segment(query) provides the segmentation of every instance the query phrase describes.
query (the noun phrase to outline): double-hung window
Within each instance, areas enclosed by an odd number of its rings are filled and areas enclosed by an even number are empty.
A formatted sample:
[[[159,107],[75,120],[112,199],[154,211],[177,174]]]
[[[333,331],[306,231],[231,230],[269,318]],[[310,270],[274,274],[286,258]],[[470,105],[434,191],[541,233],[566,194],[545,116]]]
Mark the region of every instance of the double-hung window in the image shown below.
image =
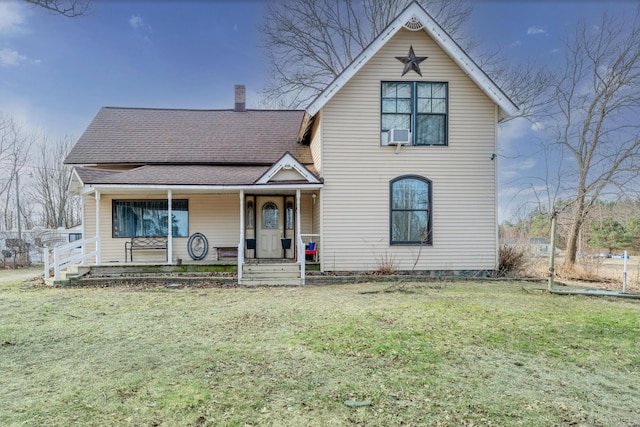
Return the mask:
[[[408,129],[411,133],[411,145],[436,145],[443,146],[448,144],[447,118],[448,114],[448,84],[436,82],[381,82],[381,128],[383,143],[391,129]]]
[[[431,181],[423,177],[410,175],[398,177],[390,182],[390,238],[391,244],[432,244],[431,203]]]
[[[113,200],[113,237],[156,237],[168,235],[168,200]],[[172,203],[172,236],[177,237],[188,237],[188,200],[174,199]]]

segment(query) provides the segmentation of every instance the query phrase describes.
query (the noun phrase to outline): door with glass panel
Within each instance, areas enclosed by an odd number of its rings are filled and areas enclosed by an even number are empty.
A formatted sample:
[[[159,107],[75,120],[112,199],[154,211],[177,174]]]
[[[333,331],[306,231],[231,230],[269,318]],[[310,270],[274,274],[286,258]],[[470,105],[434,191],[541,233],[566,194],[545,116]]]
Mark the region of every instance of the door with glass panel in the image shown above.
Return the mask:
[[[257,258],[283,258],[283,250],[281,240],[283,236],[283,217],[284,211],[282,198],[274,197],[258,197],[256,205],[258,209],[257,222]]]

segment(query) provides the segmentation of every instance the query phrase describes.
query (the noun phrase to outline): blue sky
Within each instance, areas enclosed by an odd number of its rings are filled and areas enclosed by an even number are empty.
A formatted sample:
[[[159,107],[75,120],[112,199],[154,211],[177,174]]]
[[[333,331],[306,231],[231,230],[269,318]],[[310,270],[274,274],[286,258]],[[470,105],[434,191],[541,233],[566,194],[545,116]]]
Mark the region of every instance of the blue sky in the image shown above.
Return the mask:
[[[28,130],[47,134],[50,141],[68,135],[78,138],[101,106],[165,107],[170,108],[231,108],[233,104],[233,84],[246,84],[248,107],[257,107],[257,91],[265,85],[268,73],[258,31],[264,8],[262,1],[117,1],[93,0],[91,15],[71,19],[53,15],[20,1],[0,0],[0,112],[10,114]],[[614,14],[634,14],[638,1],[498,1],[480,0],[474,2],[474,11],[466,31],[482,49],[491,50],[501,47],[503,56],[520,62],[528,58],[553,64],[557,60],[563,45],[562,39],[581,17],[595,24],[604,11]],[[508,218],[530,195],[527,189],[540,183],[539,176],[543,160],[539,154],[540,136],[528,121],[514,121],[500,129],[500,218]]]

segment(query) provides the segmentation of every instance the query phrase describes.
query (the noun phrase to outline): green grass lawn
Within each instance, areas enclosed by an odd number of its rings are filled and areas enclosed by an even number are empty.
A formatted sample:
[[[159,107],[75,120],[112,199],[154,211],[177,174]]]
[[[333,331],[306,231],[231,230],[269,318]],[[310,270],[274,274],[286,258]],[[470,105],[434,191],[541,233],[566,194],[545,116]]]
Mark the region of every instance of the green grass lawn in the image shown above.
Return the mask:
[[[196,288],[168,289],[160,286],[85,288],[50,288],[27,282],[0,279],[0,426],[130,425],[135,426],[243,426],[250,425],[333,426],[353,425],[382,426],[410,425],[638,426],[640,422],[640,301],[525,293],[520,283],[498,282],[380,283],[298,288]],[[372,404],[355,408],[343,404],[347,400]]]

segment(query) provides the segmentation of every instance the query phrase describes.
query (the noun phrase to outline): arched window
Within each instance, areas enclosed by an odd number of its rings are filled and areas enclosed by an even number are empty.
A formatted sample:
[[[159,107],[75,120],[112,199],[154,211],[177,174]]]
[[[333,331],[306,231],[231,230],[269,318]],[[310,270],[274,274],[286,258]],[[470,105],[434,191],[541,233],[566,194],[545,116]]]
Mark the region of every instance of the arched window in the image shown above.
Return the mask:
[[[268,202],[263,205],[262,210],[262,229],[278,229],[279,226],[278,221],[278,208],[276,204],[271,202]]]
[[[431,181],[425,178],[411,175],[399,177],[391,181],[390,186],[390,244],[432,244],[431,203]]]

